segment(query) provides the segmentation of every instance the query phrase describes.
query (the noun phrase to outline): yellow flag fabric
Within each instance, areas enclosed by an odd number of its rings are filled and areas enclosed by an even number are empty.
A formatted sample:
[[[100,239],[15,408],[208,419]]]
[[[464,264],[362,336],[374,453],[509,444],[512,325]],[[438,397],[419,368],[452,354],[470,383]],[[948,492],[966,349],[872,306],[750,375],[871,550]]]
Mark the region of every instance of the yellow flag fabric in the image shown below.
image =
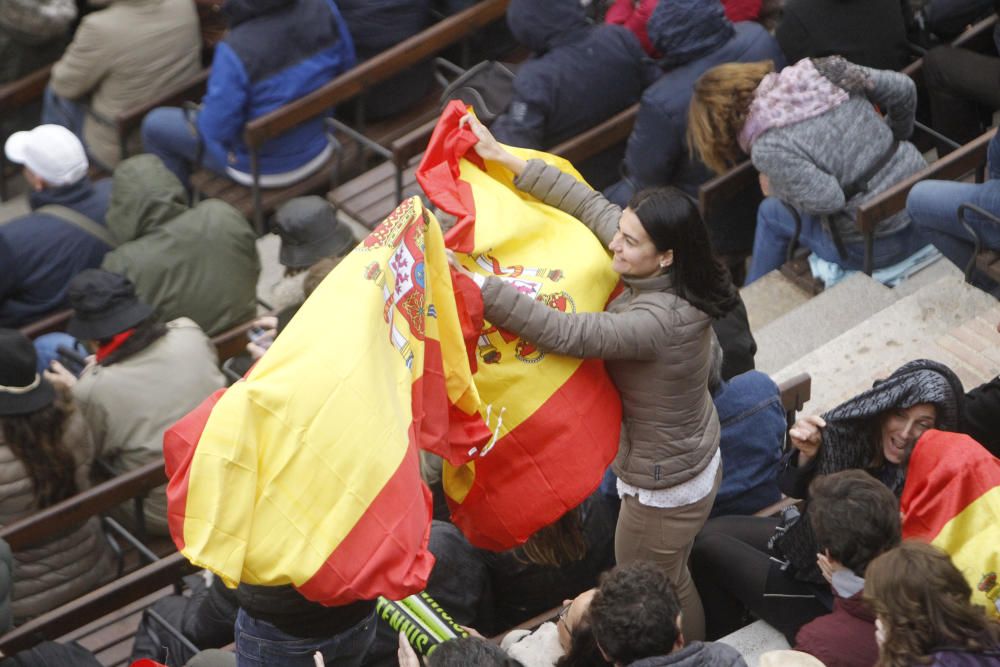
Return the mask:
[[[925,433],[918,441],[910,458],[905,485],[900,504],[903,515],[903,537],[921,539],[937,546],[949,554],[953,562],[966,578],[973,591],[973,602],[985,607],[994,618],[1000,617],[1000,461],[967,435],[932,430]]]
[[[240,582],[264,585],[293,584],[308,598],[332,605],[384,595],[396,600],[423,589],[433,560],[426,548],[430,523],[430,497],[418,474],[417,445],[440,449],[456,423],[460,426],[456,446],[477,446],[490,437],[479,416],[479,402],[465,350],[442,236],[436,221],[415,197],[403,203],[327,277],[249,375],[171,429],[165,440],[168,470],[169,522],[177,547],[195,564],[210,569],[231,587]]]
[[[583,360],[543,352],[519,336],[482,321],[482,302],[477,288],[472,294],[460,294],[459,302],[466,307],[466,337],[474,343],[475,382],[483,404],[481,415],[494,436],[468,460],[464,451],[448,455],[442,478],[455,523],[477,547],[499,550],[516,546],[578,504],[597,487],[617,448],[620,431],[620,399],[600,360]],[[551,307],[567,312],[602,312],[619,280],[604,246],[579,220],[515,188],[512,173],[497,163],[482,160],[470,149],[477,139],[458,121],[466,111],[457,101],[444,110],[416,176],[433,203],[459,219],[445,238],[465,267],[480,274],[496,276]],[[521,158],[539,158],[582,181],[570,163],[552,154],[511,148]]]

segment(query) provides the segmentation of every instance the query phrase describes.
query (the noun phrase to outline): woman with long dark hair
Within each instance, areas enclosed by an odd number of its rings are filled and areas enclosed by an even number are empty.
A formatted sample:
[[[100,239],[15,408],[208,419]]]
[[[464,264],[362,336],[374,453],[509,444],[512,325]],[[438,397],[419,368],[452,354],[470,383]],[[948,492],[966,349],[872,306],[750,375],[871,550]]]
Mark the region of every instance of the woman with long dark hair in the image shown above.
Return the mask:
[[[0,526],[8,524],[61,501],[88,487],[89,470],[95,454],[95,448],[83,420],[67,397],[58,394],[49,383],[36,372],[36,354],[31,342],[16,330],[0,329]],[[83,594],[109,578],[113,572],[110,552],[98,520],[94,517],[71,532],[45,544],[15,552],[13,615],[18,622],[34,617]]]
[[[685,636],[696,640],[704,634],[702,607],[686,566],[693,539],[708,516],[721,479],[718,419],[706,385],[711,363],[712,319],[724,316],[738,304],[738,295],[724,266],[713,255],[708,233],[693,203],[677,189],[665,188],[638,192],[624,211],[569,175],[538,160],[526,161],[505,150],[477,120],[468,115],[464,120],[478,139],[475,149],[481,157],[497,162],[513,171],[517,188],[580,219],[613,254],[612,268],[622,276],[625,290],[609,303],[604,313],[559,313],[493,276],[484,279],[455,265],[482,288],[486,319],[547,351],[580,358],[601,358],[619,391],[623,410],[622,436],[614,467],[623,501],[617,527],[615,549],[618,564],[647,558],[658,563],[676,584],[685,612]]]
[[[945,552],[931,545],[916,541],[907,541],[898,547],[879,556],[869,564],[865,574],[864,595],[876,615],[876,635],[879,645],[878,667],[909,667],[922,664],[936,667],[977,665],[993,667],[1000,667],[1000,623],[988,617],[984,609],[970,602],[972,591],[967,581]]]

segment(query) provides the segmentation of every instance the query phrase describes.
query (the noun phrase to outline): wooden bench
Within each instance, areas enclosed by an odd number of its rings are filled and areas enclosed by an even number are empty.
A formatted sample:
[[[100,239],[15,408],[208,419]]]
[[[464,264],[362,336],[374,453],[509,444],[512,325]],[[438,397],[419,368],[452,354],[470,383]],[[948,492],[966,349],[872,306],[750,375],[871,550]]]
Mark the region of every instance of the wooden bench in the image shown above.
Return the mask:
[[[127,501],[143,497],[151,490],[165,484],[167,480],[162,461],[155,461],[105,481],[62,501],[0,528],[0,538],[6,540],[14,552],[40,544],[60,534],[77,527],[91,517],[100,515],[110,511]],[[117,533],[133,546],[135,542],[122,534]]]
[[[626,141],[630,135],[635,123],[639,109],[639,104],[637,103],[596,126],[552,148],[550,152],[560,156],[575,164],[583,161],[608,149]]]
[[[806,373],[801,373],[783,382],[779,386],[782,406],[786,414],[786,421],[789,429],[795,422],[797,413],[803,409],[804,405],[811,397],[811,376]]]
[[[53,641],[87,624],[102,618],[134,602],[170,586],[177,588],[183,576],[196,570],[181,553],[174,553],[122,577],[79,598],[19,626],[0,637],[0,654],[9,655],[28,649],[45,640]]]
[[[328,194],[328,199],[363,225],[373,228],[399,204],[407,190],[416,189],[415,169],[419,158],[423,153],[437,123],[436,117],[391,142],[388,148],[388,160],[374,169],[336,188]],[[591,129],[548,150],[576,164],[607,149],[626,141],[633,127],[638,111],[636,104]]]
[[[36,338],[44,334],[58,332],[64,332],[73,314],[73,309],[66,309],[52,313],[19,328],[20,332],[30,339]]]
[[[212,337],[211,342],[215,346],[220,365],[230,358],[243,352],[248,341],[247,334],[254,324],[258,317],[266,315],[276,315],[275,311],[270,311],[253,319],[236,325]],[[46,333],[64,332],[69,321],[73,314],[73,309],[67,309],[52,314],[20,328],[20,332],[32,340]]]
[[[982,182],[989,142],[997,130],[991,129],[967,144],[952,152],[892,187],[860,205],[857,211],[856,222],[865,239],[865,260],[863,269],[866,274],[871,275],[873,269],[872,254],[875,227],[881,221],[904,210],[906,205],[906,199],[913,186],[920,181],[929,179],[946,180],[957,180],[975,172],[977,182]]]
[[[333,184],[332,173],[337,167],[337,155],[310,176],[285,188],[262,188],[259,184],[259,151],[265,143],[310,120],[327,115],[330,109],[359,95],[419,62],[436,54],[503,16],[510,0],[485,0],[467,9],[449,17],[340,75],[324,86],[293,102],[247,123],[244,132],[244,141],[250,153],[253,184],[247,188],[203,169],[191,176],[192,187],[199,195],[223,199],[252,219],[258,232],[263,234],[265,216],[290,198],[306,194],[328,192]]]

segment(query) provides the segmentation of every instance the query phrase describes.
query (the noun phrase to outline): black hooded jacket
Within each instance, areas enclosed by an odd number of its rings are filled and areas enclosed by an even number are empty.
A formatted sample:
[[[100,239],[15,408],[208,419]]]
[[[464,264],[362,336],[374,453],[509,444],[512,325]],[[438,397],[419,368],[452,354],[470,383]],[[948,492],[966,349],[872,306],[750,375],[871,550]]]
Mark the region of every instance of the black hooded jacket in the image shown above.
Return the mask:
[[[794,63],[803,58],[841,55],[851,62],[876,69],[900,70],[910,61],[907,43],[907,31],[899,0],[789,0],[785,4],[781,21],[775,31],[775,35],[789,63]]]
[[[592,26],[578,0],[512,0],[507,12],[507,23],[515,38],[533,51],[534,57],[521,66],[515,79],[513,99],[507,111],[493,122],[492,131],[500,142],[516,146],[530,148],[547,148],[579,134],[637,102],[644,87],[650,83],[657,72],[647,61],[636,37],[624,27],[610,25]]]

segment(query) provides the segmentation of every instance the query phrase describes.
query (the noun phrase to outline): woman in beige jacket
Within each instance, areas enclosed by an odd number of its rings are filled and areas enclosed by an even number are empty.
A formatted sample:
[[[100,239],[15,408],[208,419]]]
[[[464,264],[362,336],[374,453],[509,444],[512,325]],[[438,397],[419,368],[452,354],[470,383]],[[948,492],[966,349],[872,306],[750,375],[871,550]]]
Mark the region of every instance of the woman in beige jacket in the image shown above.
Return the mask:
[[[712,319],[724,315],[738,303],[738,295],[725,268],[713,255],[706,229],[690,199],[672,187],[638,192],[624,211],[578,180],[539,160],[524,161],[504,149],[480,123],[470,116],[465,119],[479,140],[475,148],[481,157],[498,162],[513,172],[517,188],[580,219],[613,253],[612,268],[623,276],[625,290],[600,313],[560,313],[505,284],[500,278],[476,276],[457,267],[481,286],[486,318],[493,324],[515,332],[544,350],[576,357],[605,359],[607,371],[620,393],[623,411],[622,436],[613,469],[619,479],[619,493],[623,500],[616,532],[616,559],[619,564],[641,559],[656,561],[668,572],[682,601],[684,637],[692,641],[704,636],[703,610],[686,565],[694,538],[708,516],[721,480],[718,419],[706,385],[711,361]]]

